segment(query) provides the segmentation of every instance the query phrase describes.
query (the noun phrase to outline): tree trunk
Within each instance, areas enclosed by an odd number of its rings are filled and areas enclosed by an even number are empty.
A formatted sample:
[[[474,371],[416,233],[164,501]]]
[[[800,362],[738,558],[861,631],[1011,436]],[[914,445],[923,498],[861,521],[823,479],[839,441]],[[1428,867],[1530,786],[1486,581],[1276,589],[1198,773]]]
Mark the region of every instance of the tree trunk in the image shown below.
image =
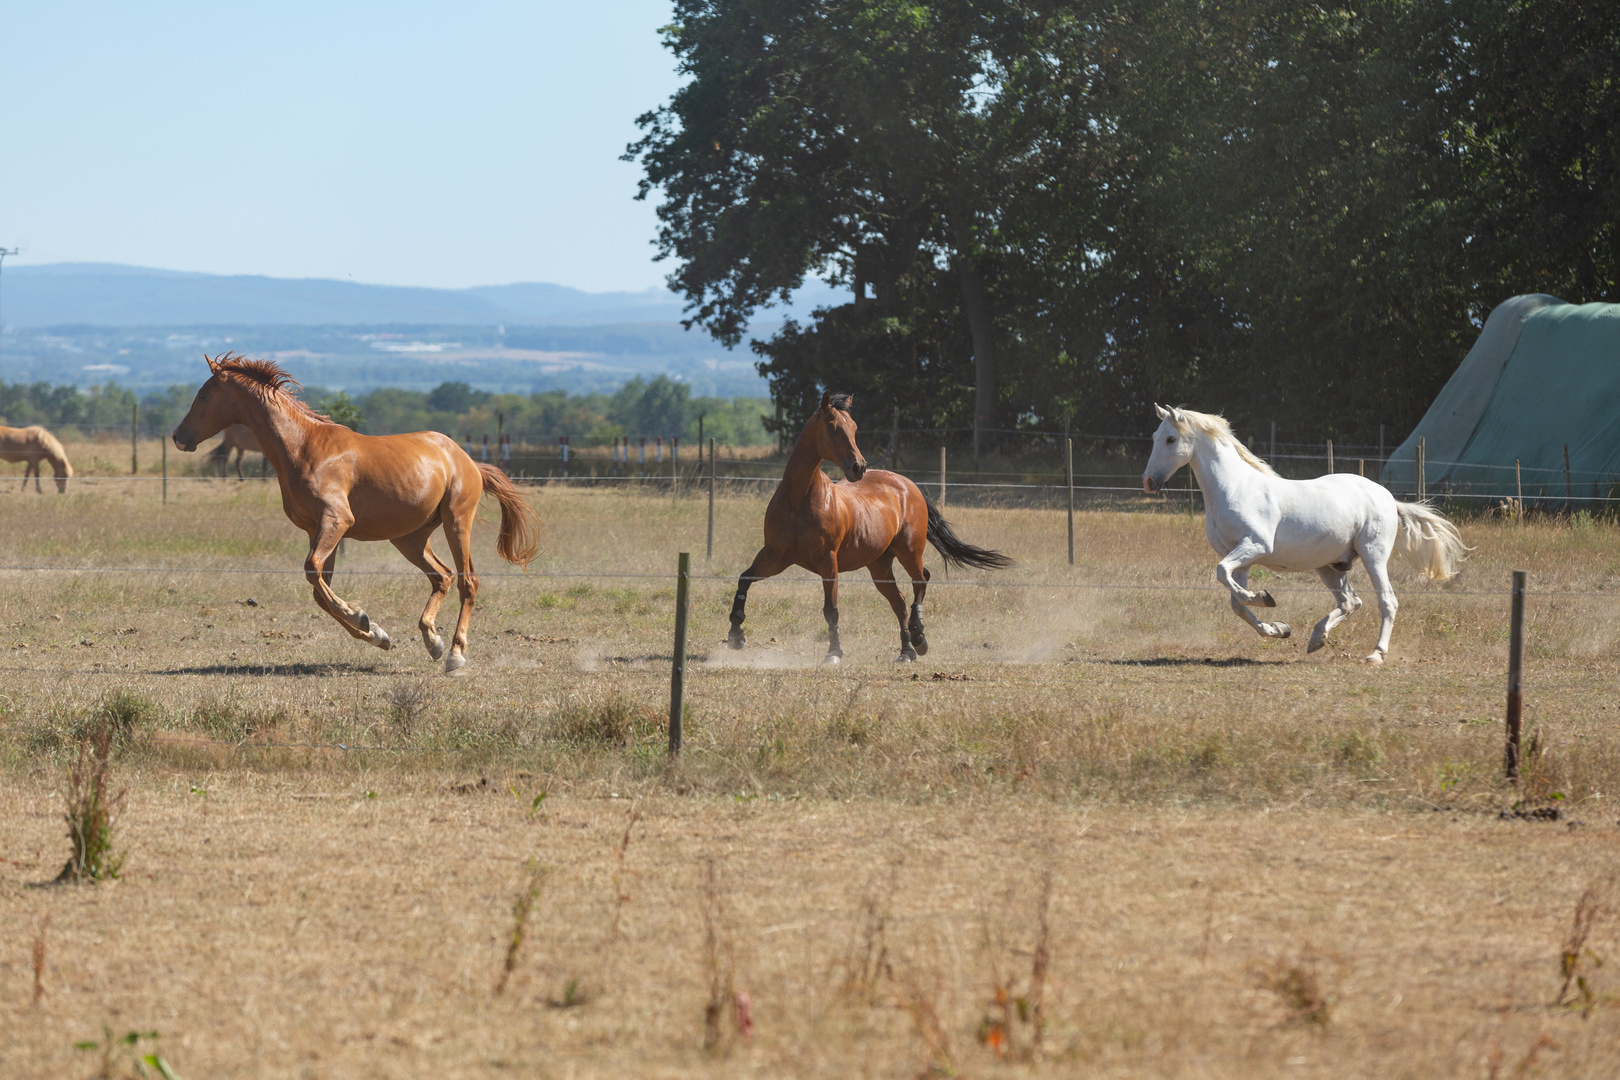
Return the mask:
[[[969,320],[975,369],[974,462],[978,462],[983,434],[996,427],[996,405],[997,379],[995,366],[993,329],[982,277],[970,254],[960,249],[956,259],[965,310]]]

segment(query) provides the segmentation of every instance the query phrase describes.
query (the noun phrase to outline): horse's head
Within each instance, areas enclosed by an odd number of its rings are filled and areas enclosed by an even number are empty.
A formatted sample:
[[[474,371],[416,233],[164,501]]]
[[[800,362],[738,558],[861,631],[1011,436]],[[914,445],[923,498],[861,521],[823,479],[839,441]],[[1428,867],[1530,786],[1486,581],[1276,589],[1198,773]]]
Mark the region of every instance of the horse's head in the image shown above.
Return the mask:
[[[852,396],[844,394],[834,395],[824,392],[820,408],[809,424],[815,433],[817,448],[821,458],[839,465],[850,480],[859,481],[868,467],[857,445],[856,436],[857,427],[848,410],[853,402]]]
[[[171,437],[177,448],[185,452],[194,452],[199,444],[234,424],[242,423],[244,418],[242,404],[238,394],[229,384],[216,361],[205,356],[212,374],[198,391],[187,414],[173,430]]]
[[[1152,453],[1144,471],[1142,481],[1145,492],[1154,493],[1165,487],[1172,475],[1192,458],[1194,447],[1191,427],[1184,422],[1178,409],[1154,406],[1162,422],[1153,437]]]

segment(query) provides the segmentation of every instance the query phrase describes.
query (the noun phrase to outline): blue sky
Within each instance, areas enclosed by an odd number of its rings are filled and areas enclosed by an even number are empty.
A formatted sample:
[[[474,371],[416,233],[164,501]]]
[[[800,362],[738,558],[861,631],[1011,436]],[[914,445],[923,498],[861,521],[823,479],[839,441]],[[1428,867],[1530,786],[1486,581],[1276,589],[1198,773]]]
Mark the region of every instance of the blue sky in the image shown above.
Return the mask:
[[[671,18],[667,0],[504,3],[0,3],[0,246],[24,248],[18,263],[105,261],[184,270],[446,287],[544,280],[595,291],[660,287],[670,265],[651,262],[656,221],[651,203],[633,202],[638,169],[617,157],[636,132],[634,117],[667,99],[679,83],[656,31]]]

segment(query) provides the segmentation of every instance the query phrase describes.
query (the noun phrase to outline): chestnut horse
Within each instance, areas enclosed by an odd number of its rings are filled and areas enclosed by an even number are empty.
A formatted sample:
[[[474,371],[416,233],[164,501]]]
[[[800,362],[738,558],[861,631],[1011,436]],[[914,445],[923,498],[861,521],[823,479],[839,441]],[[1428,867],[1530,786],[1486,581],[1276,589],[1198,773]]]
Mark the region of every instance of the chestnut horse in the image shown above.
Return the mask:
[[[235,466],[240,482],[244,479],[242,465],[246,452],[262,453],[262,449],[250,429],[243,425],[237,424],[225,429],[220,443],[211,453],[209,458],[210,464],[219,466],[222,478],[228,476],[231,453],[235,454]]]
[[[66,493],[68,479],[73,476],[73,469],[60,442],[45,428],[36,425],[23,428],[0,427],[0,461],[26,463],[22,483],[23,491],[32,475],[38,493],[42,493],[40,482],[42,460],[52,463],[54,476],[59,493]]]
[[[357,433],[312,411],[288,390],[298,384],[275,363],[229,355],[207,360],[212,374],[171,436],[176,446],[186,453],[233,423],[249,427],[275,471],[287,517],[311,537],[305,569],[316,603],[355,637],[387,650],[392,646],[387,634],[331,590],[335,550],[340,539],[387,540],[427,576],[433,591],[418,623],[423,642],[434,661],[444,655],[444,643],[434,622],[453,579],[461,596],[460,614],[444,668],[446,675],[464,667],[470,620],[478,586],[471,556],[471,531],[482,494],[493,494],[502,509],[496,552],[505,560],[526,567],[536,553],[538,518],[507,477],[497,469],[473,462],[449,437],[431,432],[374,437]],[[454,574],[434,553],[429,538],[442,524],[455,566]]]
[[[796,564],[821,576],[824,590],[824,614],[830,634],[826,663],[836,663],[843,657],[838,630],[838,576],[841,571],[869,568],[875,587],[890,603],[900,625],[901,650],[896,662],[910,662],[929,651],[920,612],[930,574],[923,566],[924,545],[932,542],[947,564],[999,570],[1012,564],[1007,556],[960,541],[938,510],[909,478],[894,472],[868,469],[856,443],[856,425],[849,412],[852,396],[823,394],[821,407],[807,422],[786,464],[782,480],[768,505],[764,525],[765,545],[739,580],[730,619],[729,645],[741,650],[746,641],[742,628],[750,585]],[[906,571],[914,592],[909,621],[903,597],[893,576],[896,559]],[[851,482],[833,483],[820,468],[823,460],[839,465]]]

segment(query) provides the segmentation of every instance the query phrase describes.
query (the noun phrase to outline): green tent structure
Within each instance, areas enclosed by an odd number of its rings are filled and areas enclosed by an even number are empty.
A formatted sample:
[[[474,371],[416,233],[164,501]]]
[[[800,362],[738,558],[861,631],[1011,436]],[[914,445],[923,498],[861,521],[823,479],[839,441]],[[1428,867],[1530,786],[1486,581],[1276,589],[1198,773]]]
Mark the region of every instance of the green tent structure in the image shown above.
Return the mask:
[[[1426,494],[1487,500],[1515,497],[1521,488],[1527,505],[1580,508],[1620,483],[1620,304],[1569,304],[1545,294],[1512,297],[1493,309],[1478,339],[1408,439],[1393,452],[1381,473],[1381,482],[1400,495],[1415,492],[1418,441],[1422,438]]]

